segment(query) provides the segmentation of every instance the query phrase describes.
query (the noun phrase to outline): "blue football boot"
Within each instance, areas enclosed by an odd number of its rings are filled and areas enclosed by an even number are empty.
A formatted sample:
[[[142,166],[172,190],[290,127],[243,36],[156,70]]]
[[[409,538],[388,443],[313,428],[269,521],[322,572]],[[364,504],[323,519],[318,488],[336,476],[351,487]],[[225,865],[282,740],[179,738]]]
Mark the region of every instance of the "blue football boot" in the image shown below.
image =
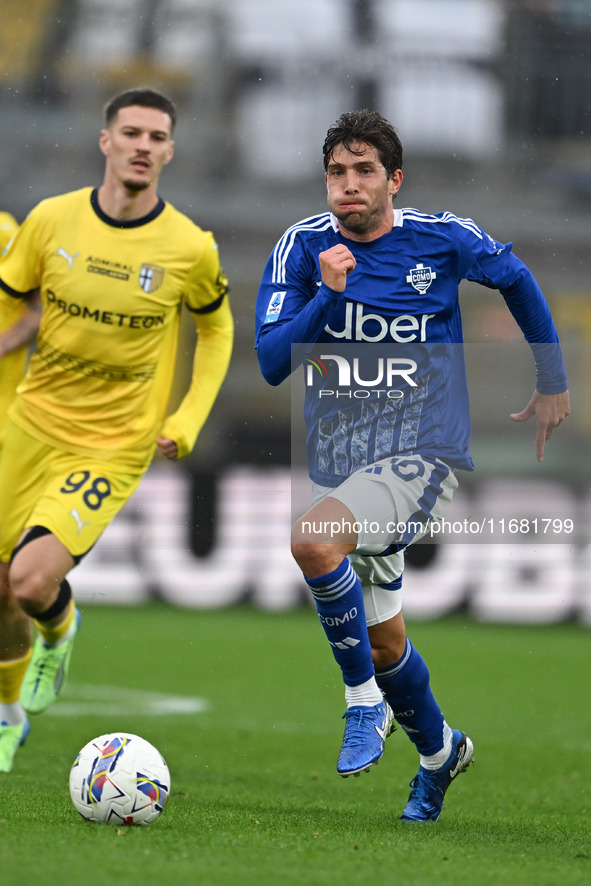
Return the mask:
[[[373,706],[354,706],[349,708],[343,716],[346,721],[343,742],[337,764],[337,773],[343,777],[351,775],[358,776],[363,771],[368,771],[371,765],[376,764],[382,756],[384,749],[385,739],[394,731],[392,710],[385,700]]]
[[[418,773],[410,784],[412,789],[406,806],[401,816],[401,821],[436,821],[441,814],[445,794],[452,781],[456,776],[465,771],[474,760],[474,754],[473,743],[467,735],[458,730],[453,730],[452,750],[448,759],[441,767],[435,770],[428,770],[420,766]]]

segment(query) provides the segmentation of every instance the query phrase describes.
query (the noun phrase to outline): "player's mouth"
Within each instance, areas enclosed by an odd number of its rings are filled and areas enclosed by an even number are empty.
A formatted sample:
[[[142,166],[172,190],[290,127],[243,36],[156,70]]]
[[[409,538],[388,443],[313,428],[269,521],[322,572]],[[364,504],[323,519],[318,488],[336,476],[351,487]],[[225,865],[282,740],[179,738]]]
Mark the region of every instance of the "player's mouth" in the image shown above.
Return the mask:
[[[338,204],[340,211],[349,212],[359,211],[365,209],[365,204],[361,202],[355,201],[345,201]]]
[[[131,167],[141,170],[149,169],[150,165],[147,160],[141,158],[137,158],[131,161]]]

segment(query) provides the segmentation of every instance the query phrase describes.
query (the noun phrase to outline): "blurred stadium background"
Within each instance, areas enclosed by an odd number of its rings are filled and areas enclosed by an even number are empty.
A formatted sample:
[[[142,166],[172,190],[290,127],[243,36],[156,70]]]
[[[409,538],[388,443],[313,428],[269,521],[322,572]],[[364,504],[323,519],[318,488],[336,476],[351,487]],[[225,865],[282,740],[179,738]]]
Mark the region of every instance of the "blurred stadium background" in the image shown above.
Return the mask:
[[[503,537],[502,544],[448,543],[418,547],[408,559],[406,605],[409,616],[432,618],[463,607],[477,618],[543,623],[574,618],[591,625],[591,492],[589,467],[591,294],[587,265],[591,235],[591,0],[260,0],[2,0],[0,36],[1,206],[20,220],[43,197],[101,181],[103,162],[97,146],[103,104],[115,91],[146,84],[168,93],[178,104],[177,153],[161,182],[161,194],[216,235],[230,283],[238,333],[234,358],[223,392],[193,455],[181,465],[155,463],[137,494],[73,577],[80,601],[138,603],[158,596],[178,605],[214,607],[249,599],[265,608],[286,609],[306,602],[305,590],[289,556],[291,403],[288,388],[270,389],[260,378],[253,348],[253,308],[262,267],[280,234],[294,221],[325,209],[320,148],[327,128],[344,109],[374,106],[397,125],[405,150],[403,205],[473,217],[497,239],[514,241],[514,250],[531,266],[551,303],[566,351],[574,413],[551,441],[543,468],[535,462],[532,427],[512,425],[507,414],[525,406],[534,384],[530,360],[518,344],[520,335],[498,295],[467,286],[462,290],[473,410],[476,475],[464,478],[457,514],[469,514],[487,504],[489,513],[522,519],[573,519],[574,532]],[[188,378],[192,345],[190,324],[184,325],[177,398]]]

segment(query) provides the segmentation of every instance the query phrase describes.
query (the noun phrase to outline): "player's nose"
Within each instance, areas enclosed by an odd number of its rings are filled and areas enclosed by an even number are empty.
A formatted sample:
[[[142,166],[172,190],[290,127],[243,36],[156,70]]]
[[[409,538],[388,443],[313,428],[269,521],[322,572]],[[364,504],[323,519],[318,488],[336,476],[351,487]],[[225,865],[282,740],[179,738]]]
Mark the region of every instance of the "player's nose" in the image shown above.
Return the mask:
[[[356,174],[352,172],[348,172],[346,176],[344,184],[344,188],[347,193],[353,193],[358,191],[358,183]]]
[[[143,152],[149,152],[151,147],[151,142],[149,133],[141,133],[137,141],[136,145],[137,149]]]

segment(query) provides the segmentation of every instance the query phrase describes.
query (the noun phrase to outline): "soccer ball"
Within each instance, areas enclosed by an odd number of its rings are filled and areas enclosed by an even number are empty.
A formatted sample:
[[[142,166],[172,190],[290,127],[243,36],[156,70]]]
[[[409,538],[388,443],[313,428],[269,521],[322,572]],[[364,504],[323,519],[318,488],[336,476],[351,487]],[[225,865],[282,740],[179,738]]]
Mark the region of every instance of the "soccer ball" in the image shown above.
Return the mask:
[[[159,751],[145,739],[133,734],[119,732],[100,736],[87,743],[79,752],[71,769],[69,780],[70,795],[77,810],[86,820],[108,824],[131,825],[147,825],[159,817],[168,799],[170,792],[170,774],[166,763]]]

